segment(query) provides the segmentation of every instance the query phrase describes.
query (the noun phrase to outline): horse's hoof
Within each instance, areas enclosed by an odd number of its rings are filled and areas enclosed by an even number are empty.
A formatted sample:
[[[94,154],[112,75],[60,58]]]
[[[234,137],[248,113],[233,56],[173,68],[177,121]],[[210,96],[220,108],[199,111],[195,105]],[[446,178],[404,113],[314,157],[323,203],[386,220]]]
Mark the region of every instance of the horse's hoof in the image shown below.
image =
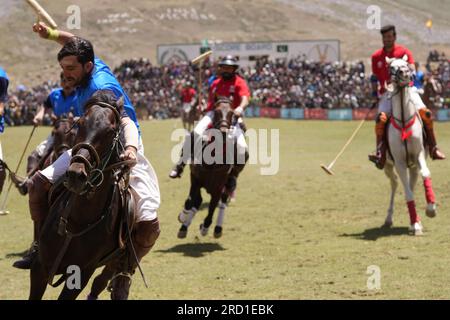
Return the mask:
[[[391,221],[385,221],[385,222],[382,226],[381,228],[384,229],[389,229],[393,226],[393,222]]]
[[[216,226],[214,230],[214,238],[220,238],[222,235],[222,227],[220,226]]]
[[[186,226],[182,225],[178,232],[177,237],[180,239],[182,239],[186,238],[188,232],[188,228]]]
[[[427,217],[432,218],[436,217],[436,204],[434,203],[429,203],[427,204],[426,213]]]
[[[420,222],[417,222],[413,224],[409,227],[409,230],[410,234],[415,236],[419,236],[423,235],[423,227]]]
[[[208,229],[210,228],[205,228],[203,224],[203,222],[200,226],[200,232],[202,236],[206,236],[208,232]]]

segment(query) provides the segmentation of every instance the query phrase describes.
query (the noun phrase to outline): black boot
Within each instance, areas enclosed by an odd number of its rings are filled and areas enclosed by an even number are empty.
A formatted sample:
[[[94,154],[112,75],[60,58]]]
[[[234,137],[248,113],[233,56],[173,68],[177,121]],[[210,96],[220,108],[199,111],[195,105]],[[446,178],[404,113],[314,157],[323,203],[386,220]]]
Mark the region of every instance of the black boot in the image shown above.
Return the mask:
[[[34,222],[34,240],[30,248],[25,256],[23,256],[21,260],[18,260],[13,263],[13,267],[20,269],[30,269],[33,262],[36,258],[38,254],[38,242],[39,224],[38,222]]]
[[[14,174],[15,173],[11,172],[10,176],[13,183],[18,190],[21,195],[26,195],[28,192],[28,187],[27,182],[28,184],[28,178],[23,178]]]

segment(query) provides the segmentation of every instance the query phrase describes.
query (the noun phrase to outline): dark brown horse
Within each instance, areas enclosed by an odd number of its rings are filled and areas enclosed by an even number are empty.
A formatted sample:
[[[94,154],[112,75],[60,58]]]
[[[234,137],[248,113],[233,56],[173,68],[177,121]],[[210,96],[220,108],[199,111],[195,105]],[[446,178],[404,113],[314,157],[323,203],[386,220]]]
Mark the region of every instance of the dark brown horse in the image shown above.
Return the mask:
[[[76,129],[74,126],[74,120],[72,116],[67,118],[60,118],[54,121],[53,125],[52,134],[54,140],[53,145],[50,151],[47,155],[44,155],[43,166],[39,165],[39,170],[40,170],[50,165],[66,151],[70,149],[74,146],[76,137]]]
[[[126,201],[122,191],[126,186],[124,175],[130,161],[119,161],[119,155],[122,151],[120,139],[120,115],[123,110],[122,101],[116,102],[105,95],[99,95],[100,98],[89,100],[85,106],[85,113],[78,123],[78,131],[76,137],[76,144],[72,150],[71,162],[62,183],[56,183],[50,195],[51,207],[40,233],[38,256],[34,261],[31,268],[31,278],[30,299],[41,299],[48,283],[55,286],[65,281],[65,285],[58,299],[76,299],[98,267],[118,261],[125,252],[125,244],[120,235],[123,221],[122,217],[129,214],[129,210],[124,209]],[[94,290],[104,290],[103,278]],[[63,276],[53,285],[53,276],[62,274]]]
[[[34,173],[47,167],[53,163],[60,155],[74,146],[76,134],[76,128],[74,128],[74,120],[72,116],[67,118],[59,118],[54,121],[51,135],[53,138],[53,144],[41,158],[37,153],[37,151],[33,151],[28,158],[27,165],[27,178],[31,177]],[[11,178],[13,182],[18,189],[21,195],[25,195],[28,193],[26,181],[26,178],[22,178],[12,173]]]
[[[207,142],[203,144],[201,162],[196,164],[195,162],[190,164],[190,176],[191,184],[188,198],[185,202],[184,208],[178,218],[182,225],[179,230],[178,238],[186,238],[188,228],[194,216],[199,209],[202,202],[201,189],[204,188],[211,196],[208,210],[208,214],[200,226],[200,231],[202,235],[206,235],[211,224],[215,210],[219,204],[219,214],[214,231],[214,237],[219,238],[222,234],[222,226],[225,209],[229,199],[229,194],[226,189],[225,186],[232,169],[237,160],[237,149],[236,138],[230,134],[230,129],[235,119],[231,106],[230,100],[226,98],[219,98],[215,105],[213,121],[213,126],[205,132]],[[209,154],[208,149],[212,151],[214,159],[222,161],[212,161],[207,159]],[[199,139],[194,137],[191,141],[195,144],[195,139]],[[223,153],[217,157],[218,153]]]
[[[198,121],[199,119],[200,112],[199,112],[197,107],[193,107],[189,104],[185,103],[182,107],[181,112],[181,119],[183,124],[183,128],[189,131],[193,128],[195,121]]]

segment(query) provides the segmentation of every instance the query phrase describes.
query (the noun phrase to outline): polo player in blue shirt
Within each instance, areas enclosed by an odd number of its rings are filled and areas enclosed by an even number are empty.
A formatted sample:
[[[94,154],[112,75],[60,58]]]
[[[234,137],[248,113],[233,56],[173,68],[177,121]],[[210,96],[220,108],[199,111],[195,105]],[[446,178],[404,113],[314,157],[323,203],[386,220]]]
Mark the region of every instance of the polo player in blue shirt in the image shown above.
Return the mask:
[[[93,46],[89,41],[64,31],[54,30],[41,22],[33,25],[33,31],[42,38],[56,41],[63,46],[58,55],[58,60],[64,74],[64,79],[76,87],[77,105],[82,110],[84,105],[97,90],[108,90],[113,92],[117,99],[124,97],[124,112],[121,116],[121,127],[123,128],[125,140],[124,144],[125,150],[121,156],[122,160],[137,160],[136,165],[130,170],[130,186],[137,205],[136,212],[136,224],[132,239],[138,260],[142,259],[151,249],[159,235],[159,224],[157,216],[157,210],[160,204],[160,195],[157,177],[151,165],[144,155],[144,150],[136,114],[130,100],[108,66],[101,60],[95,56]],[[57,178],[64,174],[69,166],[71,157],[71,149],[62,155],[49,167],[36,173],[28,183],[30,212],[38,233],[40,225],[45,219],[49,209],[47,198],[48,191]],[[128,293],[130,284],[129,275],[122,273],[114,278],[113,290],[119,292]],[[36,255],[37,246],[35,245],[30,254],[19,262],[24,264],[17,267],[29,268],[33,259]],[[133,261],[128,272],[132,274],[137,266]],[[89,297],[94,299],[98,297]]]

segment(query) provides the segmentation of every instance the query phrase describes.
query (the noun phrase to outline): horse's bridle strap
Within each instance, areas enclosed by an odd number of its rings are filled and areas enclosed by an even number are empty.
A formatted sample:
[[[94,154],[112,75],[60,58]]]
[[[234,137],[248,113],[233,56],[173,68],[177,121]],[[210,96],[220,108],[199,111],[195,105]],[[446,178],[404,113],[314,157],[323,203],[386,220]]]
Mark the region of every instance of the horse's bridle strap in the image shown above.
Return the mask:
[[[93,146],[89,143],[79,143],[73,147],[72,152],[72,156],[71,163],[76,162],[73,160],[77,159],[81,159],[83,163],[87,163],[91,168],[94,168],[100,165],[100,158],[97,152]],[[94,158],[95,163],[95,167],[90,163],[88,159],[87,159],[83,156],[77,154],[80,149],[84,149],[88,150],[90,156]]]

